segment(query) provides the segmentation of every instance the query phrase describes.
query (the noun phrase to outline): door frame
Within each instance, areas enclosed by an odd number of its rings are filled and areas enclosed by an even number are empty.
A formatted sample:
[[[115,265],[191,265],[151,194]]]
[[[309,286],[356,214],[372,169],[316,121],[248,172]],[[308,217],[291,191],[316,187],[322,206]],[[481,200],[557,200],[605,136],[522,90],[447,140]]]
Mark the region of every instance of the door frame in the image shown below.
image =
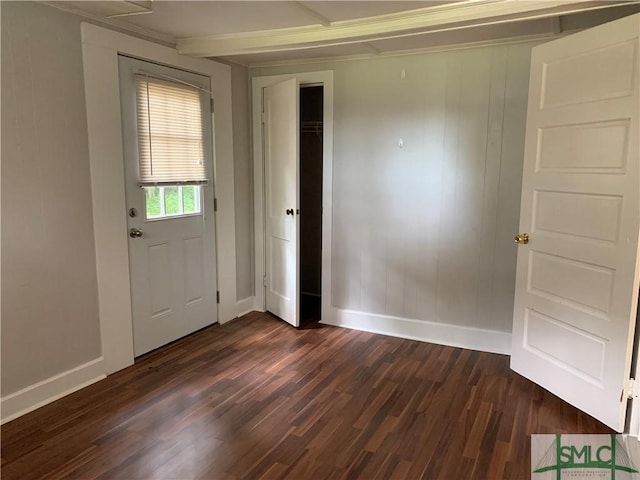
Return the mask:
[[[266,311],[266,300],[264,280],[266,272],[265,251],[266,243],[265,204],[265,186],[262,117],[263,89],[289,79],[297,79],[299,85],[311,84],[323,86],[323,168],[322,231],[321,298],[321,319],[325,322],[331,311],[331,252],[332,200],[333,150],[333,98],[334,94],[333,71],[317,71],[268,76],[252,77],[252,109],[254,208],[254,252],[255,270],[254,289],[255,293],[254,310]]]
[[[99,316],[102,352],[105,373],[109,374],[131,365],[134,361],[129,259],[126,212],[124,164],[118,66],[119,53],[205,75],[211,79],[211,88],[215,98],[213,179],[219,210],[214,214],[215,228],[218,288],[221,298],[218,307],[218,322],[223,323],[236,317],[235,209],[234,194],[231,88],[231,67],[213,61],[182,56],[175,49],[83,22],[81,30],[92,200],[97,272]]]

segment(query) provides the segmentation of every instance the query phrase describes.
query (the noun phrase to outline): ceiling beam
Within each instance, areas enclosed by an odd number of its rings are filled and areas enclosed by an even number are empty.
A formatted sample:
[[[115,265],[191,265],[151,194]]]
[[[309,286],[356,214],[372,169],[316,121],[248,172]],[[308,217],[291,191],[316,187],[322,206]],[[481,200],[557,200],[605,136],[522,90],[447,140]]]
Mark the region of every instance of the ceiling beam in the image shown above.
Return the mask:
[[[377,39],[392,38],[422,33],[442,31],[550,17],[594,9],[598,9],[639,2],[635,1],[539,0],[463,0],[463,1],[384,15],[344,21],[334,22],[327,26],[318,25],[278,29],[237,34],[215,35],[177,39],[177,48],[179,53],[196,57],[215,57],[233,55],[252,54],[314,48],[360,42]]]

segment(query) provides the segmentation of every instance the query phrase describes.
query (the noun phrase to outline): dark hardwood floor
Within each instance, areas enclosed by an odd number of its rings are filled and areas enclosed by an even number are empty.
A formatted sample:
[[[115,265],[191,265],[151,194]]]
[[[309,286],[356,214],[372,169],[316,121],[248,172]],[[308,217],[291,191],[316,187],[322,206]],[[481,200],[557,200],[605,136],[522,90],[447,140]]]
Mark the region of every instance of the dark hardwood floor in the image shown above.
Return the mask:
[[[78,392],[2,426],[2,479],[72,478],[77,479],[314,479],[523,479],[530,478],[530,433],[609,433],[604,426],[509,370],[507,357],[308,323],[299,331],[267,314],[253,313],[222,326],[213,326],[140,358],[136,364]]]

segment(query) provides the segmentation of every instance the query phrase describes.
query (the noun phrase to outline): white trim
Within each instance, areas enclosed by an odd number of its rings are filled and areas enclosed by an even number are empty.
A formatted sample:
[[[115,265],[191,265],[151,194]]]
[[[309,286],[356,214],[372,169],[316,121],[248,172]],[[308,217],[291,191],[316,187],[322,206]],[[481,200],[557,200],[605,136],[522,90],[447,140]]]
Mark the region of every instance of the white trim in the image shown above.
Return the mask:
[[[575,33],[575,29],[571,31],[564,31],[560,34],[550,33],[544,33],[497,39],[484,40],[462,43],[457,43],[427,47],[388,51],[377,53],[365,53],[337,56],[331,56],[295,59],[296,58],[288,59],[250,62],[246,65],[250,68],[280,67],[331,63],[338,62],[347,62],[357,60],[369,60],[394,57],[418,55],[468,49],[527,43],[537,41],[541,42],[554,40]]]
[[[631,408],[627,420],[627,424],[625,430],[626,433],[640,441],[640,396],[634,396],[631,400]],[[640,362],[638,362],[637,356],[640,351],[640,335],[636,333],[634,341],[634,349],[636,353],[635,360],[631,367],[631,375],[638,383],[640,372]],[[636,332],[640,332],[639,318],[636,322]],[[637,275],[640,271],[640,264],[636,269]],[[640,262],[640,255],[637,260]]]
[[[262,125],[261,120],[263,88],[289,79],[296,78],[299,84],[322,84],[324,93],[323,128],[323,188],[322,249],[322,315],[331,307],[331,250],[332,200],[333,144],[333,96],[334,92],[333,71],[321,71],[289,74],[273,76],[253,77],[252,82],[252,122],[253,144],[254,188],[254,203],[255,295],[255,311],[265,311],[265,293],[263,281],[265,273],[265,235],[264,212],[264,178]]]
[[[329,317],[323,317],[321,323],[340,327],[344,327],[362,331],[450,346],[500,354],[510,354],[511,348],[511,333],[490,330],[418,320],[340,309],[334,307]]]
[[[124,181],[124,167],[119,93],[118,52],[210,76],[211,88],[216,101],[214,146],[215,150],[214,173],[218,210],[215,217],[216,227],[218,289],[221,294],[221,302],[218,307],[218,322],[223,323],[236,317],[235,221],[230,67],[210,60],[187,58],[177,54],[173,49],[83,22],[81,27],[89,146],[89,154],[92,194],[100,323],[105,372],[109,374],[132,364],[134,359],[133,346],[131,303]]]
[[[100,357],[91,361],[22,389],[14,393],[5,396],[0,399],[1,419],[2,424],[12,420],[94,383],[105,378],[103,357]]]
[[[177,39],[177,49],[182,54],[197,57],[209,57],[263,53],[324,47],[401,37],[489,25],[493,25],[551,17],[582,11],[612,7],[625,3],[613,1],[596,3],[586,0],[550,0],[534,2],[523,2],[508,0],[467,0],[447,4],[402,11],[384,15],[332,22],[330,26],[314,25],[238,33],[211,35]]]
[[[255,297],[251,296],[237,302],[237,317],[240,317],[255,310]]]
[[[320,13],[314,9],[304,4],[299,1],[294,1],[292,3],[299,8],[304,12],[309,15],[310,15],[322,25],[325,26],[331,26],[331,20],[324,16]]]
[[[78,3],[73,6],[57,0],[41,2],[49,6],[81,17],[89,19],[99,24],[115,28],[140,36],[144,37],[167,46],[175,48],[176,42],[176,38],[171,35],[138,26],[128,22],[120,20],[118,17],[107,17],[89,12],[81,8],[77,8]]]

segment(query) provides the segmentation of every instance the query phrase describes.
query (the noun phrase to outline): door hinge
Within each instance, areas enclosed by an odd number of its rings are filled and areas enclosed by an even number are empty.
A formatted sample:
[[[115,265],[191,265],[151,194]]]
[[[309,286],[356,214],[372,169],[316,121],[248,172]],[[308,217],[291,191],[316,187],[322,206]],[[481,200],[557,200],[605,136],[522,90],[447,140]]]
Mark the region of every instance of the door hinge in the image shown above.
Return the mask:
[[[265,121],[265,113],[263,110],[261,113],[261,123],[263,123],[264,125]]]
[[[263,286],[266,287],[268,285],[267,276],[264,276],[263,279]]]
[[[214,203],[214,212],[217,212],[218,205],[217,204],[217,198],[215,198],[213,199]]]
[[[215,103],[213,98],[210,98],[210,109],[212,114],[214,111],[214,103]]]
[[[216,294],[216,303],[219,304],[220,304],[220,291],[217,291]]]
[[[623,390],[623,394],[621,396],[621,402],[624,398],[629,399],[635,399],[640,397],[640,384],[633,378],[629,378],[627,381],[625,386]]]

